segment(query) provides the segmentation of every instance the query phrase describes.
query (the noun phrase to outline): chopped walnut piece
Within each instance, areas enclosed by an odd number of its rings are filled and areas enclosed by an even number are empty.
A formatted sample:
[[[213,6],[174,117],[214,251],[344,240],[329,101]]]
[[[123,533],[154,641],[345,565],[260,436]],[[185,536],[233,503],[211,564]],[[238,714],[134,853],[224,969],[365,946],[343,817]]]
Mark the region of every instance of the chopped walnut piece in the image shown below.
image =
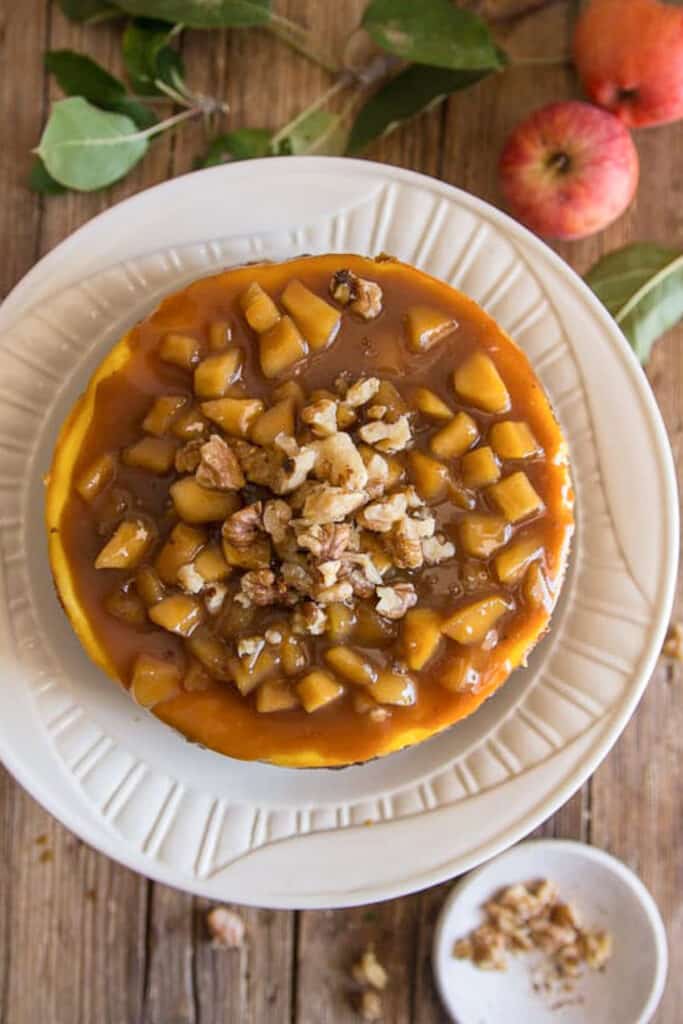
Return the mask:
[[[407,509],[405,495],[398,492],[385,498],[366,505],[359,514],[357,518],[360,525],[374,532],[383,533],[389,532],[395,524],[405,518]]]
[[[407,612],[412,607],[417,603],[417,595],[413,585],[409,583],[398,583],[392,586],[378,586],[376,590],[379,599],[376,608],[377,612],[387,618],[394,620],[402,618]]]
[[[245,936],[245,925],[241,916],[224,906],[220,906],[212,909],[207,915],[207,925],[212,941],[212,945],[219,948],[234,949],[242,947]]]
[[[365,466],[367,473],[367,480],[365,489],[371,499],[381,497],[385,491],[389,476],[389,467],[387,461],[378,452],[373,452],[365,461]]]
[[[350,551],[343,553],[342,560],[358,567],[367,580],[374,586],[382,584],[383,578],[381,574],[378,570],[372,557],[368,552],[356,552]]]
[[[317,436],[323,438],[333,435],[337,432],[337,403],[331,400],[323,398],[304,407],[301,411],[301,420],[310,426],[312,432]]]
[[[283,458],[282,453],[268,448],[259,447],[241,439],[231,440],[231,447],[235,453],[246,478],[251,482],[272,489],[282,468]]]
[[[314,587],[312,595],[319,604],[346,603],[352,598],[354,592],[353,587],[350,581],[344,580],[335,583],[327,587]]]
[[[242,659],[246,659],[249,667],[254,664],[265,645],[265,638],[261,636],[253,636],[249,637],[244,637],[239,639],[236,646],[238,656]]]
[[[262,569],[245,572],[240,579],[241,592],[247,597],[252,604],[259,606],[266,606],[277,603],[281,593],[276,583],[275,575],[271,570]]]
[[[304,594],[309,592],[313,585],[313,578],[304,566],[296,562],[289,562],[287,561],[282,563],[281,567],[282,579],[287,586]]]
[[[670,625],[662,650],[662,654],[666,657],[683,662],[683,623],[675,622]]]
[[[421,531],[417,521],[406,517],[397,523],[388,537],[388,546],[396,567],[408,569],[416,569],[421,567],[424,561],[422,549]]]
[[[382,303],[383,293],[379,284],[360,277],[347,268],[337,271],[333,276],[330,283],[330,294],[340,305],[347,306],[352,312],[366,320],[375,319],[382,311]]]
[[[373,946],[369,945],[358,962],[353,965],[351,974],[354,980],[360,984],[365,985],[369,985],[378,990],[383,990],[387,987],[388,977],[387,971],[377,959]]]
[[[337,580],[342,564],[341,560],[337,559],[331,559],[317,564],[316,569],[320,576],[323,588],[331,587]]]
[[[442,534],[426,538],[422,540],[422,551],[425,562],[430,565],[437,565],[455,555],[455,547],[453,543],[447,540]]]
[[[313,557],[325,559],[337,559],[345,552],[350,543],[352,531],[349,523],[330,523],[321,525],[316,524],[306,527],[296,534],[297,543],[300,547],[310,551]]]
[[[291,508],[286,501],[278,499],[272,499],[265,502],[263,509],[263,528],[272,538],[275,543],[281,543],[287,535],[287,529],[292,516]]]
[[[194,439],[189,441],[176,451],[174,461],[176,471],[180,473],[194,473],[201,461],[201,449],[204,442],[198,439]]]
[[[197,482],[203,486],[221,490],[237,490],[243,487],[246,481],[238,460],[235,454],[229,446],[220,436],[213,434],[201,447],[200,453],[201,457],[196,473]]]
[[[286,452],[286,456],[272,483],[271,488],[276,494],[284,494],[296,490],[304,481],[316,463],[317,456],[313,447],[306,446],[299,448],[295,441],[293,447],[289,446],[288,450],[284,448],[283,440],[294,440],[279,434],[276,443],[280,442],[280,447]]]
[[[359,437],[367,443],[374,446],[387,453],[397,452],[405,449],[412,439],[412,435],[407,415],[401,415],[394,422],[374,421],[363,425],[359,430]]]
[[[218,614],[223,606],[228,589],[226,585],[220,582],[213,582],[205,585],[204,594],[204,604],[209,614],[213,616]]]
[[[177,572],[177,578],[180,585],[185,592],[189,594],[195,594],[199,593],[204,589],[205,581],[201,574],[196,571],[195,564],[191,563],[180,567]]]
[[[300,604],[296,607],[292,616],[292,629],[295,634],[302,634],[321,635],[325,630],[327,623],[327,615],[324,610],[312,601],[307,601]]]
[[[282,643],[284,638],[281,631],[271,628],[265,631],[265,639],[268,644],[276,646]]]
[[[312,524],[323,524],[340,522],[366,502],[367,496],[364,491],[348,491],[341,487],[320,484],[311,488],[306,497],[302,511],[302,518]]]
[[[341,432],[310,445],[316,454],[314,474],[320,479],[352,491],[363,490],[368,478],[367,470],[360,453],[349,434]]]
[[[344,400],[346,406],[355,409],[369,402],[377,393],[380,387],[380,380],[374,376],[367,378],[361,378],[351,385],[346,392]]]
[[[358,1009],[360,1016],[364,1021],[371,1022],[381,1021],[383,1014],[382,1000],[380,994],[376,991],[368,989],[362,992],[358,1000]]]
[[[222,535],[233,546],[240,549],[247,549],[253,544],[258,534],[262,529],[262,516],[263,506],[262,502],[258,501],[239,510],[228,517],[225,521],[222,528]]]
[[[582,928],[577,913],[572,906],[559,900],[558,891],[554,884],[545,880],[531,885],[517,884],[507,887],[484,905],[487,921],[470,934],[454,943],[453,954],[456,958],[469,959],[479,968],[503,970],[507,967],[507,954],[535,950],[544,952],[549,960],[553,978],[561,980],[578,976],[583,962],[593,969],[602,969],[612,953],[612,937],[606,931],[588,931]]]

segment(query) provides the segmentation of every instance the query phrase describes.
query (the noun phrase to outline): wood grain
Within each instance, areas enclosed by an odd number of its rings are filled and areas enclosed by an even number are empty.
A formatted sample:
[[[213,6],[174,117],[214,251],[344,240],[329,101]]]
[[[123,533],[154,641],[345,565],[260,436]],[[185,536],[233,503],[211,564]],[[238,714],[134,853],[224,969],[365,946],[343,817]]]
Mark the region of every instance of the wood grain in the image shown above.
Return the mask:
[[[243,909],[248,938],[241,951],[212,949],[205,928],[207,902],[142,879],[85,846],[46,814],[4,773],[0,773],[0,1024],[342,1024],[355,1020],[350,966],[368,942],[373,942],[392,977],[385,1001],[385,1020],[394,1024],[444,1024],[446,1018],[432,984],[430,958],[433,924],[450,886],[446,884],[403,899],[352,910],[293,913]],[[121,198],[189,169],[208,139],[202,124],[154,143],[143,163],[123,182],[102,193],[42,200],[29,193],[23,182],[44,120],[46,99],[59,93],[42,73],[41,54],[46,47],[71,47],[90,53],[115,72],[120,72],[118,33],[113,25],[73,26],[47,0],[25,0],[0,10],[0,56],[4,66],[21,72],[0,77],[0,122],[7,132],[0,156],[0,235],[4,243],[0,274],[0,294],[5,294],[39,257],[82,223]],[[679,948],[683,939],[683,829],[679,794],[683,791],[683,717],[680,667],[660,665],[634,720],[591,781],[538,830],[540,834],[580,838],[612,851],[637,870],[658,901],[668,924],[672,953],[670,981],[656,1024],[676,1024],[683,993]],[[497,204],[496,162],[504,136],[521,117],[544,102],[576,94],[576,82],[568,66],[550,68],[515,67],[459,96],[376,144],[367,156],[437,176]],[[183,45],[191,84],[199,91],[227,99],[232,111],[214,130],[243,126],[277,128],[303,108],[329,84],[328,75],[263,31],[188,33]],[[637,141],[642,161],[642,184],[635,205],[617,224],[593,240],[556,247],[564,258],[582,272],[602,253],[638,237],[679,245],[683,226],[683,132],[676,126],[639,133]],[[510,52],[520,58],[568,51],[573,3],[546,3],[538,14],[497,28]],[[677,456],[682,444],[682,329],[658,344],[648,371]],[[329,51],[336,52],[362,12],[364,0],[335,4],[289,0],[277,9],[309,27]],[[525,4],[509,0],[472,0],[490,13],[505,14]]]

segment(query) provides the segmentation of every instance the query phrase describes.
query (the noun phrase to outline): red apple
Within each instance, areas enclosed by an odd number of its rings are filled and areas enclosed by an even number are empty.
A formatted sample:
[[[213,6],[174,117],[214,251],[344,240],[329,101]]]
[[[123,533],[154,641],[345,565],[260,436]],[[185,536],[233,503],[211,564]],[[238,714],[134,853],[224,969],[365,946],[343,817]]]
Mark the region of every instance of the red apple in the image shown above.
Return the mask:
[[[584,88],[590,99],[613,112],[627,125],[636,127],[671,122],[683,118],[683,8],[655,0],[592,0],[578,19],[575,31],[573,47],[575,63]]]
[[[505,144],[499,167],[501,188],[511,213],[532,230],[545,237],[567,240],[584,237],[604,228],[618,217],[629,205],[637,187],[639,172],[638,154],[628,131],[614,115],[580,101],[569,101],[549,105],[535,112],[515,129]]]

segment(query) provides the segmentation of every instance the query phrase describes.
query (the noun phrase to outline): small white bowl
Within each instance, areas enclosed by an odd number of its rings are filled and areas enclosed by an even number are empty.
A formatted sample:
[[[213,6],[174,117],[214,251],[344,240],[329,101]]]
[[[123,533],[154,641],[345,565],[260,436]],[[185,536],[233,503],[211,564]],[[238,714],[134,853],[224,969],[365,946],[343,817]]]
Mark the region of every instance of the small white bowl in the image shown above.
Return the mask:
[[[542,1024],[647,1024],[651,1021],[665,986],[668,959],[665,929],[657,906],[639,878],[617,859],[593,847],[573,841],[545,839],[522,842],[463,878],[453,889],[440,914],[434,938],[433,967],[440,995],[453,1020],[460,1024],[500,1024],[505,1021]],[[484,971],[453,957],[453,943],[484,922],[482,905],[504,886],[544,878],[557,883],[562,899],[576,906],[586,927],[605,928],[613,934],[614,952],[604,971],[586,969],[571,991],[563,991],[559,985],[551,991],[534,991],[531,964],[533,955],[511,955],[506,972]]]

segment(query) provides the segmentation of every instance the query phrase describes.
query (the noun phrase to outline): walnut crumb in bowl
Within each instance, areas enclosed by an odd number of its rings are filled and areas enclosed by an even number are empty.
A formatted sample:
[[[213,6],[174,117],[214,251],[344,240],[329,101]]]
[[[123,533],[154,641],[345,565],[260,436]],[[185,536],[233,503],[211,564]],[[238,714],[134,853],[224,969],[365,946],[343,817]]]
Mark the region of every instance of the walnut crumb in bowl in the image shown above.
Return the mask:
[[[434,937],[433,966],[441,998],[457,1024],[504,1019],[536,1024],[560,1020],[565,1024],[604,1024],[605,1020],[626,1024],[649,1024],[661,996],[668,971],[666,936],[659,911],[641,881],[616,858],[585,844],[562,840],[530,840],[511,848],[458,882],[442,909]]]

